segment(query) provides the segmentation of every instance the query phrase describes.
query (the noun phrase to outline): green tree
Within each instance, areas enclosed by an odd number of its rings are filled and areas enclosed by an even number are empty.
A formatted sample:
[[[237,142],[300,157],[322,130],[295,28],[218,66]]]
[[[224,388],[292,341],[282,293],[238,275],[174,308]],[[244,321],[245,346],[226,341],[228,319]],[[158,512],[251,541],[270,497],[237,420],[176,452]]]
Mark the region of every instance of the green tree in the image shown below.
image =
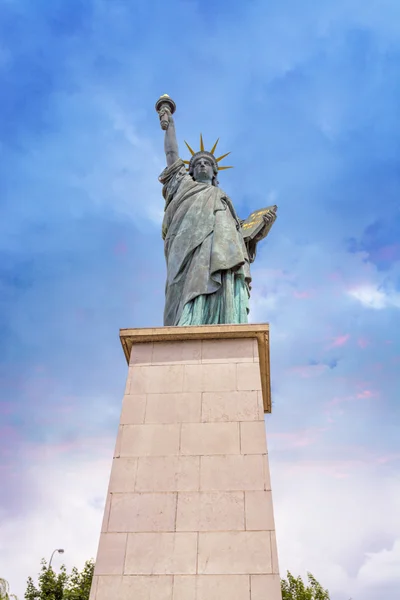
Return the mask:
[[[14,594],[10,594],[10,587],[8,581],[2,578],[0,578],[0,600],[9,600],[13,599],[17,600],[17,598]]]
[[[64,600],[89,600],[90,591],[95,565],[93,560],[88,560],[85,564],[83,569],[80,573],[76,567],[73,568],[70,576],[69,577],[66,589],[64,593]]]
[[[25,600],[89,600],[90,589],[93,576],[94,564],[93,560],[87,561],[81,573],[75,566],[72,571],[68,576],[65,566],[62,565],[57,575],[52,568],[48,568],[45,560],[41,560],[42,567],[38,579],[38,586],[36,587],[31,577],[28,578],[26,591],[24,596]]]
[[[330,600],[329,591],[323,588],[311,573],[307,573],[308,583],[307,587],[300,576],[296,578],[288,571],[286,581],[285,579],[281,579],[282,600]]]

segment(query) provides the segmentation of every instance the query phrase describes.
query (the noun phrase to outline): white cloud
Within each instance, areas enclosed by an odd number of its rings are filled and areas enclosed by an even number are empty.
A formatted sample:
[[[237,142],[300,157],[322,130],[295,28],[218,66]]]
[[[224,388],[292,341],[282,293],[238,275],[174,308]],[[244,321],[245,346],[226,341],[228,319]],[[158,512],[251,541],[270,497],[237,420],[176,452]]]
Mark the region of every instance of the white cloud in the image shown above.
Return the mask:
[[[388,291],[370,284],[365,284],[351,289],[348,293],[349,295],[357,300],[366,307],[378,310],[384,309],[390,307],[400,308],[400,293],[393,291]]]
[[[342,467],[339,462],[331,465],[322,461],[306,464],[275,463],[272,454],[272,479],[281,575],[288,569],[294,574],[305,576],[307,571],[311,571],[323,585],[330,590],[332,600],[346,600],[350,598],[368,600],[382,600],[382,590],[391,585],[392,597],[400,585],[400,572],[398,568],[400,552],[400,516],[396,507],[400,496],[400,483],[397,472],[379,471],[366,465],[352,470],[348,477],[343,477],[340,472]]]

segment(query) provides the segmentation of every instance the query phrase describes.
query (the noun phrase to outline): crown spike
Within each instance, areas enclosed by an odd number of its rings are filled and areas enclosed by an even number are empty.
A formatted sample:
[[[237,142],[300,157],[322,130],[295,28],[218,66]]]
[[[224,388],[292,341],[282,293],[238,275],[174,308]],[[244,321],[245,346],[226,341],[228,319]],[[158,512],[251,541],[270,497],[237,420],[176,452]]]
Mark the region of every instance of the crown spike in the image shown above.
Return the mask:
[[[204,146],[202,134],[200,134],[200,151],[204,151]]]
[[[218,158],[216,158],[216,161],[217,163],[230,154],[232,152],[229,152],[223,155]]]
[[[219,138],[218,138],[215,143],[211,150],[210,149],[211,154],[214,154],[215,151],[218,143],[219,142]]]
[[[233,166],[221,166],[223,167],[218,167],[219,172],[220,170],[224,170],[234,168]]]
[[[186,141],[185,142],[185,143],[191,154],[193,156],[195,153]]]

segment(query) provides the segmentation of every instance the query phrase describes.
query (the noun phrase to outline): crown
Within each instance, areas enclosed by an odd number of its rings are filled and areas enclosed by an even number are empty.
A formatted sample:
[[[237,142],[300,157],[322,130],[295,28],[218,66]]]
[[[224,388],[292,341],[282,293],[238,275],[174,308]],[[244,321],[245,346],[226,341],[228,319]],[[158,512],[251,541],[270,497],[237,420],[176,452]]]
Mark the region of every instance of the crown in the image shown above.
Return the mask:
[[[193,162],[196,157],[203,154],[212,158],[216,171],[224,170],[229,169],[234,167],[230,166],[219,166],[219,162],[231,153],[229,152],[217,158],[213,156],[219,141],[219,137],[210,151],[205,150],[203,141],[202,134],[200,134],[200,151],[196,152],[192,149],[185,140],[185,143],[190,152],[192,157],[190,161],[184,160],[183,162],[188,165],[187,171],[189,171]]]

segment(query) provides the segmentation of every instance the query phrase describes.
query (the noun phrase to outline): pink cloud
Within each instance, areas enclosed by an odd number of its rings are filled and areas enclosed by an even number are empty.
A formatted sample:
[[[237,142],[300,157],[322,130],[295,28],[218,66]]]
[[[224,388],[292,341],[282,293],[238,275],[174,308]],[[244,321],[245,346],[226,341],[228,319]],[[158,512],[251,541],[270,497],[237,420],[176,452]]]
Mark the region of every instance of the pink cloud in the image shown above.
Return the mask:
[[[113,250],[114,254],[118,256],[125,255],[127,252],[127,244],[126,246],[125,242],[120,242],[115,245]]]
[[[329,347],[331,348],[344,346],[348,341],[350,339],[350,335],[349,334],[346,334],[338,336],[337,337],[333,339],[332,343]]]
[[[320,434],[327,430],[327,428],[312,428],[293,432],[283,432],[271,433],[268,435],[268,439],[274,439],[280,441],[285,448],[293,448],[306,447],[311,445],[315,443],[319,435]]]
[[[365,389],[358,393],[357,392],[356,398],[359,399],[368,399],[374,397],[378,395],[377,392],[367,389]]]
[[[379,249],[376,254],[377,258],[381,260],[394,261],[400,259],[400,244],[396,243],[394,244],[385,246]]]
[[[307,299],[311,298],[314,294],[314,292],[310,290],[311,291],[297,291],[297,290],[293,292],[293,296],[298,299]]]
[[[327,365],[321,364],[323,365],[302,365],[291,367],[290,371],[298,375],[302,378],[309,378],[316,377],[320,375],[328,369]]]
[[[371,343],[367,338],[363,337],[362,337],[357,340],[357,342],[358,346],[363,349],[364,349],[370,345]]]

